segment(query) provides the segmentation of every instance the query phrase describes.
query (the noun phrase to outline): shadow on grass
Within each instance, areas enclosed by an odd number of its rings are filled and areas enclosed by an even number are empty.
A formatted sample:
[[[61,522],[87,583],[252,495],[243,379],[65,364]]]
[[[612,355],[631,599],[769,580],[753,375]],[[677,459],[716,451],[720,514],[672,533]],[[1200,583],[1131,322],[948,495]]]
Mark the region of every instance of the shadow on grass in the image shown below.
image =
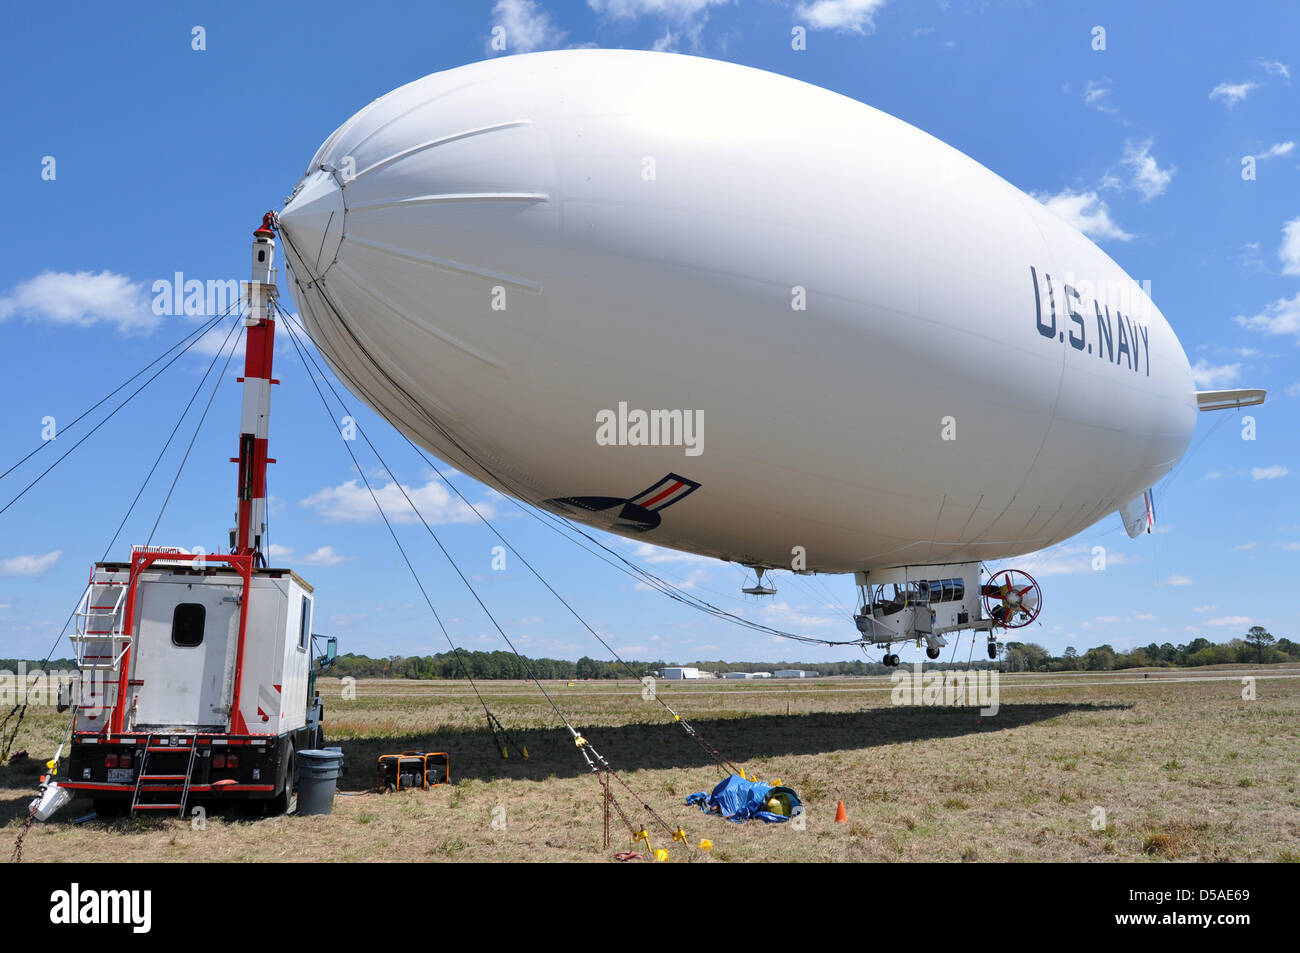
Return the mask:
[[[734,763],[744,768],[753,760],[867,749],[896,743],[1006,731],[1076,712],[1101,712],[1131,709],[1129,704],[1002,704],[995,716],[981,717],[975,708],[929,707],[880,707],[845,713],[818,713],[689,720],[699,735]],[[528,749],[529,760],[523,761],[512,745],[508,759],[503,760],[486,725],[480,729],[438,728],[424,735],[327,741],[344,749],[345,765],[338,789],[348,791],[373,789],[377,757],[406,750],[448,751],[453,780],[491,780],[503,777],[539,781],[585,775],[590,771],[564,727],[511,730],[511,740]],[[712,756],[677,725],[667,721],[624,725],[575,725],[616,771],[687,769],[713,766]]]
[[[1053,719],[1069,713],[1129,710],[1130,704],[1002,704],[995,716],[981,717],[978,709],[943,707],[875,707],[856,712],[769,715],[691,720],[700,736],[740,767],[748,767],[753,760],[870,749],[905,742],[1002,732]],[[444,751],[450,755],[452,781],[514,779],[539,781],[584,776],[590,771],[564,727],[511,730],[511,740],[529,751],[525,762],[512,745],[508,759],[502,759],[488,728],[438,727],[427,734],[330,740],[326,723],[327,744],[344,748],[344,773],[337,786],[342,793],[374,790],[377,757],[407,750]],[[713,767],[712,756],[677,725],[667,722],[577,726],[617,772]],[[157,830],[159,818],[113,818],[93,822],[111,824],[124,833]],[[0,802],[0,827],[25,817],[31,795]],[[50,824],[68,824],[92,810],[88,800],[78,798],[63,808]],[[205,805],[209,811],[231,820],[248,820],[248,809],[229,802]],[[0,768],[0,787],[19,786],[19,778]]]

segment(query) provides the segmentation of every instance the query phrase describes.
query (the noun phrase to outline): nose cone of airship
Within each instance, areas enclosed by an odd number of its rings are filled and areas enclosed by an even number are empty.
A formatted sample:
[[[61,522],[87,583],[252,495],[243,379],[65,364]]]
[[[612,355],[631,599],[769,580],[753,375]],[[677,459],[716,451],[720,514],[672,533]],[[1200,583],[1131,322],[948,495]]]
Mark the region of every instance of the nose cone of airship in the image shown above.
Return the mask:
[[[336,260],[344,231],[345,211],[338,173],[318,168],[308,175],[278,218],[290,263],[299,281],[310,282],[324,275]]]

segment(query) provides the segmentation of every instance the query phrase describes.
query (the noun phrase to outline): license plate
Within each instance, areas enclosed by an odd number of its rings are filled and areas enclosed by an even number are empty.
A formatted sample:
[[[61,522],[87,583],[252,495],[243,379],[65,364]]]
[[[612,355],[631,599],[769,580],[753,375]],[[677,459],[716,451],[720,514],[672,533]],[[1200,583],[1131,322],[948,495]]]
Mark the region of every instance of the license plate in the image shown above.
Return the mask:
[[[108,783],[131,783],[133,780],[133,769],[128,768],[124,769],[108,769]]]

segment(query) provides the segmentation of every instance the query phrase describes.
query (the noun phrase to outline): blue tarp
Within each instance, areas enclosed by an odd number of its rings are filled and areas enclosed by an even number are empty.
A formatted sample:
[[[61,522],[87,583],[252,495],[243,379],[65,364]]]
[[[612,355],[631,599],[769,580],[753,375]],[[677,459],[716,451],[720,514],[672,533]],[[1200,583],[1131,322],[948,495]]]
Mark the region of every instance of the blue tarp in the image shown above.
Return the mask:
[[[792,807],[791,817],[802,813],[802,805],[796,793],[788,787],[774,787],[762,782],[748,780],[733,774],[719,783],[711,793],[698,792],[687,797],[686,803],[699,805],[703,812],[716,813],[730,820],[740,823],[755,818],[771,823],[787,822],[790,817],[768,811],[767,804],[774,794],[784,795]]]

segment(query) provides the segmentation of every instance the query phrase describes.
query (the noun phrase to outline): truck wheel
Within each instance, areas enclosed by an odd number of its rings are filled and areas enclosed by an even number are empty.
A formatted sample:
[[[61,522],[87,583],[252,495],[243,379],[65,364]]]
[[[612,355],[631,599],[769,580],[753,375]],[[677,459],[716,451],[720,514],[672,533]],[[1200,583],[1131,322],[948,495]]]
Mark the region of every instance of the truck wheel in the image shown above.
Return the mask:
[[[282,815],[288,813],[292,801],[294,781],[296,777],[296,760],[294,746],[290,743],[286,760],[286,768],[283,788],[271,799],[268,810],[273,815]]]

